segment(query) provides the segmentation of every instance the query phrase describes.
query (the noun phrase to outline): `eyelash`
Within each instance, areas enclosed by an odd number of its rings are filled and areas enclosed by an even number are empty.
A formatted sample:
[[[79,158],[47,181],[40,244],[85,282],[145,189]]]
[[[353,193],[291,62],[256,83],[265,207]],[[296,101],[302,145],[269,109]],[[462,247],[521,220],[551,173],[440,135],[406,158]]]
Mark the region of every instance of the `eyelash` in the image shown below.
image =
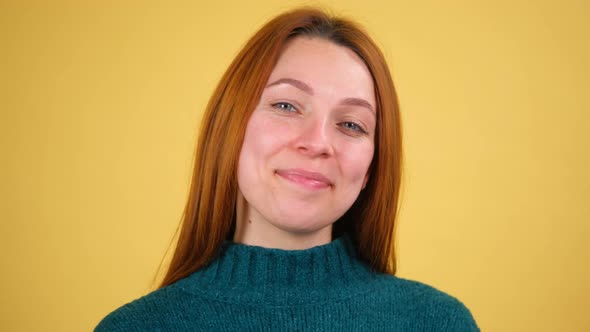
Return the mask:
[[[348,121],[346,121],[339,124],[345,128],[359,133],[366,134],[367,134],[367,132],[361,125],[354,122]],[[347,125],[353,125],[354,127],[354,129],[346,126]]]
[[[271,105],[272,107],[277,109],[281,111],[286,111],[290,112],[297,111],[297,108],[293,105],[291,103],[285,102],[278,102]],[[291,108],[292,109],[288,110],[280,106],[287,106]]]
[[[363,127],[363,126],[355,122],[350,121],[346,121],[338,124],[346,130],[350,130],[357,133],[363,134],[367,134],[367,132]],[[277,109],[282,112],[289,112],[287,113],[297,112],[297,108],[293,105],[291,103],[285,102],[278,102],[270,105],[272,106],[272,107]],[[288,109],[284,108],[285,105]],[[352,129],[350,125],[352,125]]]

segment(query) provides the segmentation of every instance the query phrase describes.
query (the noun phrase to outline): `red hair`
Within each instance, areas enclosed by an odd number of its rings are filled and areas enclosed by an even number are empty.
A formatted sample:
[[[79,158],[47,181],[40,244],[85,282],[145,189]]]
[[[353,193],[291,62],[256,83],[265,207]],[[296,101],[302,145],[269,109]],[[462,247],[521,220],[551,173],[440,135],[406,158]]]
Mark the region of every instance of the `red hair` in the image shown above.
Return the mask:
[[[298,9],[278,16],[262,27],[248,42],[236,57],[224,74],[206,108],[198,140],[190,192],[179,228],[175,251],[160,287],[169,285],[204,267],[215,258],[223,242],[232,238],[235,227],[235,212],[238,189],[236,174],[238,159],[249,117],[258,103],[264,88],[286,42],[297,36],[325,39],[353,50],[366,64],[374,81],[377,110],[375,153],[371,164],[369,181],[347,213],[334,224],[333,237],[348,232],[360,255],[374,270],[395,275],[394,227],[397,213],[401,181],[402,149],[401,122],[396,94],[391,76],[383,55],[377,46],[364,31],[351,21],[331,16],[318,9]]]

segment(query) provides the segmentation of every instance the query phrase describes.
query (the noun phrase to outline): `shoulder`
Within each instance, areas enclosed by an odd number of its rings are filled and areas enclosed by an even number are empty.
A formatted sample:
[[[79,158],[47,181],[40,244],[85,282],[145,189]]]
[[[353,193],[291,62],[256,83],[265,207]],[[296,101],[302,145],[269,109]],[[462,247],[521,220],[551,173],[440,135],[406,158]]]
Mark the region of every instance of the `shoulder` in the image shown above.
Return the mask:
[[[480,331],[469,309],[457,298],[431,286],[420,282],[389,275],[383,275],[380,281],[378,289],[379,297],[384,301],[394,305],[389,309],[397,312],[404,311],[403,316],[411,318],[417,325],[421,325],[421,330],[469,331]]]
[[[177,318],[175,313],[177,313],[184,303],[190,302],[189,295],[173,285],[159,289],[126,304],[118,308],[103,318],[95,328],[95,332],[100,332],[107,331],[111,332],[152,331],[161,330]]]

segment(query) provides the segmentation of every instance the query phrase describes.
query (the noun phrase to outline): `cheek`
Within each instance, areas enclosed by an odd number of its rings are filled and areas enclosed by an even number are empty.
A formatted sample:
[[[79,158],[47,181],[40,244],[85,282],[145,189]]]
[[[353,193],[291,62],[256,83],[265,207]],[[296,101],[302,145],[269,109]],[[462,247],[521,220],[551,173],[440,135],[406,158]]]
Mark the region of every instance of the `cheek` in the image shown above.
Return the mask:
[[[261,112],[262,113],[255,117],[251,123],[253,140],[257,141],[259,145],[263,146],[268,149],[277,149],[283,147],[288,142],[290,137],[296,136],[299,129],[298,122],[291,119]]]
[[[373,158],[374,150],[373,143],[362,146],[357,146],[353,148],[349,148],[341,152],[341,164],[344,174],[353,182],[363,182],[369,169],[369,167]]]
[[[260,113],[255,112],[251,117],[247,126],[240,156],[240,162],[252,166],[267,162],[272,155],[278,153],[285,144],[285,139],[290,131],[290,127],[286,124],[271,118],[267,117]]]

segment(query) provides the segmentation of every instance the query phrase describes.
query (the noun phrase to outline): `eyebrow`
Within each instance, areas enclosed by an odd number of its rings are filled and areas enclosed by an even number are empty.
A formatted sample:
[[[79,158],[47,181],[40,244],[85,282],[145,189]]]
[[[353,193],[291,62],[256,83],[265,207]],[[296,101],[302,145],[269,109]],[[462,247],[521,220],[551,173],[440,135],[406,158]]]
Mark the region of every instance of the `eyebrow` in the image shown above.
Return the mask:
[[[270,87],[281,84],[289,84],[305,92],[310,95],[314,95],[314,91],[313,90],[310,86],[303,82],[295,79],[289,78],[281,78],[267,85],[267,88]]]
[[[344,105],[355,106],[359,106],[363,107],[367,109],[374,115],[376,115],[376,113],[373,107],[369,102],[364,99],[358,98],[346,98],[340,103]]]
[[[281,78],[267,85],[266,88],[281,84],[288,84],[293,86],[297,88],[310,95],[314,95],[314,91],[310,86],[303,82],[299,80],[290,78]],[[363,107],[371,111],[375,116],[375,110],[371,104],[367,100],[360,98],[350,98],[346,98],[340,102],[342,105],[357,106]]]

